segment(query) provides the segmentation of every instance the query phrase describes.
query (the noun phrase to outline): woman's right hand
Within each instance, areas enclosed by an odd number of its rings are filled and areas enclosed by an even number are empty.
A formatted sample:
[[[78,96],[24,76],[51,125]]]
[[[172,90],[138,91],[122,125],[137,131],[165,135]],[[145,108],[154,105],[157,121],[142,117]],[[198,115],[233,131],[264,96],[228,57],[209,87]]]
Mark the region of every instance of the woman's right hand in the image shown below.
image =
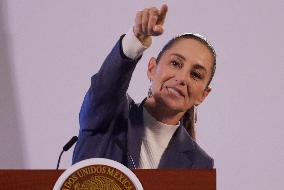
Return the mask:
[[[168,9],[168,6],[164,3],[159,10],[155,7],[150,8],[146,8],[141,11],[138,11],[135,18],[135,23],[133,27],[133,31],[135,35],[139,40],[142,44],[148,47],[151,45],[152,41],[152,36],[157,36],[161,35],[164,31],[163,25],[164,25],[165,20]]]

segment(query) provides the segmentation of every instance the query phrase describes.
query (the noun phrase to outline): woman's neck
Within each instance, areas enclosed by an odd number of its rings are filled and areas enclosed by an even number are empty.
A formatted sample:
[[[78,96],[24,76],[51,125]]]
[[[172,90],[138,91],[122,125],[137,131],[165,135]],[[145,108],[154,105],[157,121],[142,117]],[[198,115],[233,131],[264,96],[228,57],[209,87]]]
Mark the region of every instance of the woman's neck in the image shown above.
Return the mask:
[[[170,125],[174,125],[178,124],[180,120],[184,114],[183,112],[177,112],[173,110],[171,110],[165,106],[160,105],[155,102],[153,98],[147,98],[147,99],[144,104],[144,106],[149,113],[158,121],[162,122],[162,123]]]

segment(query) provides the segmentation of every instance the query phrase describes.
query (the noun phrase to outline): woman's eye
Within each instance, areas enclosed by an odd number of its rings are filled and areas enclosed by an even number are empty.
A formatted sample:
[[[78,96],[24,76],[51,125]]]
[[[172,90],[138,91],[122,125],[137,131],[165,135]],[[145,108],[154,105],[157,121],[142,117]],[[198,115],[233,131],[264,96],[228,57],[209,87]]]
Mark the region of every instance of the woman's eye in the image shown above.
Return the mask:
[[[202,78],[201,74],[197,72],[192,72],[191,74],[195,80],[196,79],[201,80]]]
[[[175,67],[182,68],[182,63],[181,63],[177,61],[173,60],[172,62],[171,60],[171,65],[173,65]]]

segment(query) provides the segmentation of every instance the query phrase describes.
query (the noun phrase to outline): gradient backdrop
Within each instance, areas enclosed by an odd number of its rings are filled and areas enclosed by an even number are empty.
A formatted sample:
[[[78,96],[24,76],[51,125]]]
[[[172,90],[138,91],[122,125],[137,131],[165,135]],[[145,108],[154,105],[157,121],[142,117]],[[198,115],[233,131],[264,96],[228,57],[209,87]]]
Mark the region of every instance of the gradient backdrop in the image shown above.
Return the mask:
[[[132,97],[139,103],[146,95],[149,83],[146,77],[146,66],[150,56],[155,56],[163,44],[170,38],[179,33],[190,32],[203,34],[213,43],[217,52],[217,71],[212,86],[213,90],[209,97],[198,109],[198,142],[208,153],[214,157],[217,170],[217,185],[219,190],[257,189],[262,190],[283,188],[284,154],[283,104],[284,90],[284,55],[283,51],[284,37],[283,13],[284,0],[261,1],[257,0],[186,0],[152,1],[148,0],[104,1],[84,0],[80,1],[70,0],[0,0],[0,168],[24,168],[28,169],[55,168],[58,156],[64,144],[79,131],[78,114],[83,97],[90,84],[90,78],[99,68],[105,57],[119,37],[132,25],[136,11],[149,6],[160,6],[162,2],[167,2],[169,10],[165,26],[166,31],[163,36],[154,39],[152,47],[145,53],[134,74],[129,90]],[[72,150],[62,156],[61,168],[68,168],[71,164]]]

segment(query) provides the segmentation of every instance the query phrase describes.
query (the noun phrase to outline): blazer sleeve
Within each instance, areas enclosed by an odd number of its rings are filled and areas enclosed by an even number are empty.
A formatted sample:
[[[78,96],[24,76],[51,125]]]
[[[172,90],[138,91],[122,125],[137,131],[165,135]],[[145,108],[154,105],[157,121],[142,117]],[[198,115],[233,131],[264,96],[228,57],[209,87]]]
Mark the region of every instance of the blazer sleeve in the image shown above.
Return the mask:
[[[103,63],[98,73],[94,75],[91,79],[91,85],[88,91],[85,96],[80,112],[79,116],[80,126],[80,132],[85,131],[102,130],[106,130],[106,126],[108,126],[110,122],[113,118],[120,104],[126,100],[126,94],[133,72],[138,61],[141,57],[139,59],[135,60],[130,59],[125,56],[122,50],[122,41],[123,35],[121,37]]]
[[[91,85],[85,96],[80,112],[79,116],[80,128],[78,141],[74,149],[72,162],[73,164],[81,160],[96,156],[101,157],[105,157],[105,151],[109,151],[107,148],[112,137],[113,127],[117,127],[112,124],[119,112],[124,111],[128,114],[128,108],[125,103],[128,101],[126,93],[129,85],[132,74],[139,59],[135,60],[129,59],[123,54],[122,47],[122,36],[116,44],[103,63],[98,73],[95,74],[91,79]]]

